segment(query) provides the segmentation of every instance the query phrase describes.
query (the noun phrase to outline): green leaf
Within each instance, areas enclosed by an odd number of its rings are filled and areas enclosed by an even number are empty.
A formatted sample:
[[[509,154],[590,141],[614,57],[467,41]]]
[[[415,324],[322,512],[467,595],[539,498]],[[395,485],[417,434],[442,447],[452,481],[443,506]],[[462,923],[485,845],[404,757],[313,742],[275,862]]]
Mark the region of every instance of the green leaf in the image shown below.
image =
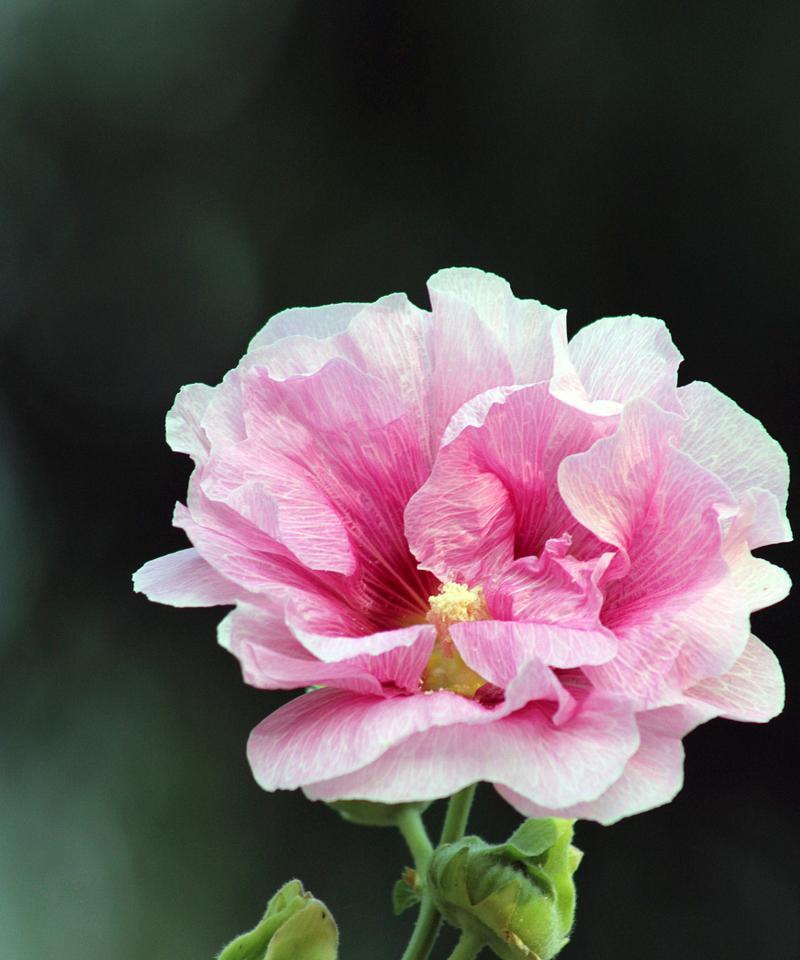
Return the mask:
[[[421,898],[413,886],[410,885],[405,877],[397,880],[393,888],[392,895],[392,902],[394,914],[399,915],[408,909],[419,903]]]

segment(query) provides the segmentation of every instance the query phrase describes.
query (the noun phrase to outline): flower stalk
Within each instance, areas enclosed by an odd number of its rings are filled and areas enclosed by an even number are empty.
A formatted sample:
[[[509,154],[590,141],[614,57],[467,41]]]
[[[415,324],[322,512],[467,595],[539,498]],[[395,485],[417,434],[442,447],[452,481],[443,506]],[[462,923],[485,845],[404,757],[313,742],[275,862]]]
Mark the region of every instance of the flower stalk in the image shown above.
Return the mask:
[[[412,838],[406,835],[403,825],[413,822],[411,816],[402,818],[399,825],[417,863],[417,869],[423,884],[423,890],[418,918],[411,938],[402,956],[402,960],[427,960],[438,935],[442,921],[439,913],[427,888],[426,875],[432,849],[423,851],[416,834],[417,826],[411,829]],[[472,784],[453,795],[449,802],[440,840],[440,844],[451,843],[463,838],[477,784]],[[420,868],[412,840],[426,860],[424,870]],[[424,831],[419,813],[417,813],[420,828]],[[469,953],[462,956],[469,957]]]

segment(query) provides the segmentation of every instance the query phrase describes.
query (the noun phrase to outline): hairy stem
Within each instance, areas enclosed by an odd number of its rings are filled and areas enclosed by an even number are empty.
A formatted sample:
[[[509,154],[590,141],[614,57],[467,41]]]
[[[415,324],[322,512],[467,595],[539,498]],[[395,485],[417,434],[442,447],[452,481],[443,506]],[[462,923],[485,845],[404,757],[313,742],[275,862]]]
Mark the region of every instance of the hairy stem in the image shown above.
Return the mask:
[[[464,931],[448,960],[474,960],[484,947],[484,942],[468,931]]]
[[[441,918],[426,887],[425,877],[421,877],[423,884],[423,891],[421,905],[415,928],[401,960],[427,960],[440,929]],[[440,840],[440,844],[455,842],[463,837],[476,787],[472,785],[454,794],[450,799]],[[453,955],[461,960],[476,956],[474,952]],[[416,859],[417,855],[401,824],[401,829]],[[419,841],[416,836],[414,842]],[[460,949],[461,943],[456,949]]]
[[[465,830],[476,788],[475,783],[463,789],[452,796],[450,800],[439,844],[451,843],[461,839],[464,835]]]
[[[433,847],[426,830],[420,812],[416,810],[407,810],[402,813],[398,820],[398,827],[404,838],[412,854],[416,870],[420,880],[424,885],[425,877],[432,853]]]

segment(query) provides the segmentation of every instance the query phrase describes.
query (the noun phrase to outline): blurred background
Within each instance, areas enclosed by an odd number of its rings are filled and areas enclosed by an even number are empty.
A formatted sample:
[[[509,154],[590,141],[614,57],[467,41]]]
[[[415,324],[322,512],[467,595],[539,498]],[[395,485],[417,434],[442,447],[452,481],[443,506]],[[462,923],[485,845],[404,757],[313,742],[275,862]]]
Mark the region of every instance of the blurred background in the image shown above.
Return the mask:
[[[797,450],[798,270],[800,243],[799,5],[793,1],[671,3],[507,0],[501,4],[380,0],[4,0],[0,5],[0,797],[0,956],[24,960],[209,958],[235,933],[255,922],[273,889],[295,874],[328,903],[341,923],[343,960],[399,957],[411,920],[390,916],[389,889],[408,856],[393,832],[354,827],[298,794],[263,794],[251,779],[243,748],[250,728],[284,698],[244,687],[235,660],[214,644],[219,612],[161,608],[130,592],[130,573],[144,561],[186,543],[169,525],[173,502],[183,497],[190,461],[168,452],[162,419],[181,383],[219,381],[267,318],[282,307],[371,298],[400,289],[425,306],[424,280],[442,265],[477,265],[508,277],[517,293],[569,308],[572,331],[598,316],[636,312],[665,318],[685,357],[683,379],[708,379],[763,421],[789,451]],[[790,601],[756,616],[756,631],[778,651],[790,678],[788,711],[767,728],[715,721],[689,737],[686,788],[672,805],[609,828],[579,824],[578,843],[585,848],[578,925],[564,960],[793,960],[800,957],[799,827],[793,771],[798,759],[798,653]],[[517,817],[483,787],[473,823],[488,839],[502,839]],[[775,562],[792,565],[788,546],[765,552]]]

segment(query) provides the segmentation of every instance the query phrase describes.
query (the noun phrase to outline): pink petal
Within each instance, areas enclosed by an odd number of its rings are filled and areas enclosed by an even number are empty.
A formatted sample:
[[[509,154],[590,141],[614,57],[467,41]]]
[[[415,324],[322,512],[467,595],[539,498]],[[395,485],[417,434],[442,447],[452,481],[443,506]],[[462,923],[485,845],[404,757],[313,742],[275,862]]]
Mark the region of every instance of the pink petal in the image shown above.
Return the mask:
[[[512,789],[536,803],[558,807],[597,796],[619,777],[629,757],[636,751],[639,739],[634,718],[620,702],[589,699],[567,724],[556,727],[536,703],[489,723],[441,726],[413,736],[384,753],[379,759],[349,775],[305,785],[305,793],[315,799],[368,799],[383,802],[400,802],[444,796],[481,779],[511,784]]]
[[[603,416],[619,413],[626,402],[639,396],[650,399],[665,409],[681,412],[676,392],[677,369],[682,358],[673,344],[666,326],[660,320],[636,316],[603,318],[581,329],[568,344],[568,359],[561,355],[557,372],[552,385],[553,393],[564,401],[593,414]]]
[[[332,689],[323,689],[300,696],[271,714],[254,729],[248,742],[248,756],[257,782],[266,790],[292,789],[314,782],[344,775],[373,762],[392,746],[421,731],[431,731],[438,726],[464,723],[471,726],[487,722],[493,714],[476,702],[449,692],[441,692],[384,698],[360,695]]]
[[[303,628],[302,622],[292,616],[291,604],[287,620],[292,633],[307,650],[317,657],[331,663],[362,655],[377,657],[389,651],[414,646],[422,639],[431,646],[435,637],[435,628],[428,624],[421,624],[369,633],[362,635],[331,635],[315,633]]]
[[[753,722],[765,722],[780,714],[784,707],[785,692],[783,676],[777,659],[770,649],[755,637],[751,636],[742,654],[728,673],[723,676],[706,680],[688,690],[687,694],[691,699],[713,707],[718,714],[729,719]]]
[[[784,515],[788,489],[789,469],[786,455],[778,443],[770,437],[760,421],[746,413],[733,401],[707,383],[694,382],[679,389],[680,399],[688,419],[681,436],[681,448],[698,463],[719,477],[740,500],[753,488],[761,488],[771,494],[777,507],[778,523],[773,520],[771,504],[766,500],[757,504],[750,543],[753,547],[789,539],[791,535]]]
[[[150,600],[178,607],[202,607],[234,603],[247,594],[234,583],[224,578],[191,547],[147,562],[133,575],[134,590],[145,594]]]
[[[189,454],[196,461],[205,461],[210,451],[210,446],[207,434],[202,425],[203,419],[214,394],[214,389],[204,384],[196,383],[181,388],[166,418],[166,441],[173,451]]]
[[[524,816],[533,817],[555,816],[569,818],[593,820],[608,825],[621,819],[662,805],[671,801],[683,786],[683,748],[681,734],[670,734],[661,729],[663,724],[649,712],[637,716],[641,739],[639,747],[627,762],[621,775],[596,799],[577,803],[560,808],[533,803],[527,798],[503,785],[496,785],[501,795]]]
[[[471,268],[451,268],[439,271],[430,278],[428,285],[435,315],[447,311],[470,310],[492,334],[503,350],[510,363],[513,375],[511,382],[523,384],[549,380],[553,373],[552,331],[554,327],[565,329],[566,311],[549,308],[535,300],[520,300],[513,296],[509,283],[494,274]],[[497,379],[494,384],[502,384],[503,380]]]
[[[329,656],[321,658],[289,629],[278,613],[242,605],[223,620],[219,628],[219,642],[240,660],[246,681],[254,686],[271,689],[289,689],[314,685],[322,685],[364,693],[384,695],[384,685],[414,693],[418,691],[421,676],[433,646],[434,632],[431,627],[422,626],[410,631],[394,631],[393,646],[385,633],[382,644],[365,644],[345,655],[342,649],[346,638],[313,638],[320,652]],[[333,640],[334,650],[328,650],[324,645],[326,640]],[[330,653],[341,653],[340,657],[331,657]]]
[[[258,334],[251,341],[247,352],[252,352],[287,337],[306,337],[320,340],[335,336],[347,329],[350,322],[366,305],[362,303],[339,303],[323,306],[304,308],[291,308],[280,312],[271,318]]]
[[[628,572],[607,584],[603,621],[616,630],[617,625],[641,623],[646,613],[657,610],[670,601],[679,602],[685,593],[706,588],[721,580],[727,570],[721,555],[720,512],[735,509],[726,486],[673,446],[679,435],[681,419],[644,400],[636,400],[626,405],[617,433],[596,443],[589,451],[566,458],[559,469],[558,482],[561,494],[575,518],[601,540],[618,547],[629,560]]]
[[[245,681],[253,686],[266,689],[293,689],[315,685],[325,685],[367,694],[382,695],[381,681],[362,666],[348,662],[330,664],[317,660],[290,633],[283,622],[255,608],[240,607],[222,620],[217,631],[220,644],[234,654],[240,662]]]
[[[461,656],[472,669],[497,686],[505,688],[517,675],[526,662],[535,658],[551,667],[566,668],[601,663],[611,659],[617,651],[617,643],[612,633],[598,624],[595,630],[543,623],[489,620],[454,624],[450,629],[450,634]]]
[[[598,584],[606,572],[614,556],[611,551],[589,560],[580,560],[569,554],[572,538],[566,535],[560,539],[549,539],[539,557],[524,557],[511,563],[503,573],[485,586],[488,605],[495,619],[534,621],[594,629],[599,623],[598,619],[603,603],[603,594]]]
[[[559,495],[554,479],[563,457],[588,448],[599,435],[594,419],[551,397],[546,383],[491,395],[494,402],[487,408],[482,397],[473,401],[474,415],[458,414],[468,425],[441,450],[430,478],[406,508],[406,531],[411,548],[424,568],[433,570],[441,580],[462,579],[471,583],[480,582],[506,566],[514,557],[538,553],[548,538],[572,531],[579,541],[586,540]],[[593,549],[598,544],[590,537]]]
[[[620,624],[614,631],[618,641],[618,655],[612,660],[597,666],[587,665],[585,673],[598,688],[627,697],[640,708],[650,708],[682,699],[682,690],[704,677],[721,674],[731,666],[743,649],[749,634],[749,611],[731,576],[725,576],[720,582],[694,595],[681,608],[665,608],[642,615],[637,621]]]
[[[211,499],[225,504],[272,539],[282,544],[306,567],[349,575],[355,571],[356,562],[345,526],[339,514],[304,466],[268,447],[261,441],[247,440],[227,447],[220,455],[212,456],[199,479],[203,492]]]
[[[431,434],[437,444],[443,435],[451,417],[463,404],[479,394],[498,385],[513,384],[515,379],[511,364],[494,333],[481,322],[474,310],[457,300],[447,297],[438,297],[431,291],[433,306],[433,322],[431,330],[430,355],[432,366],[429,399]]]
[[[511,497],[500,479],[491,472],[482,470],[476,462],[468,434],[462,434],[466,439],[451,444],[442,451],[429,478],[417,493],[411,497],[405,510],[405,528],[409,546],[422,568],[433,571],[442,582],[457,581],[473,584],[481,583],[497,570],[502,569],[513,559],[513,548],[515,517]]]

